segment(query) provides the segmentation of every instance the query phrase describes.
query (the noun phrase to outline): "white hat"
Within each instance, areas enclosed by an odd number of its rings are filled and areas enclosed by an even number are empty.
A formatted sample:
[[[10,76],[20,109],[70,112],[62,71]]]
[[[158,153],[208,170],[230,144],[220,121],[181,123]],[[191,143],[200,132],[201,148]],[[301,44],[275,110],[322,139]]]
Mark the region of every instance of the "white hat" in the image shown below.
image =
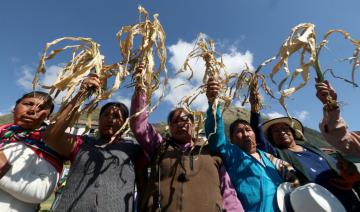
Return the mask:
[[[290,182],[286,182],[279,185],[277,189],[277,201],[280,211],[285,212],[289,211],[289,208],[296,212],[300,211],[313,212],[346,212],[345,208],[337,198],[329,191],[325,188],[320,185],[313,183],[309,183],[305,185],[294,188]]]

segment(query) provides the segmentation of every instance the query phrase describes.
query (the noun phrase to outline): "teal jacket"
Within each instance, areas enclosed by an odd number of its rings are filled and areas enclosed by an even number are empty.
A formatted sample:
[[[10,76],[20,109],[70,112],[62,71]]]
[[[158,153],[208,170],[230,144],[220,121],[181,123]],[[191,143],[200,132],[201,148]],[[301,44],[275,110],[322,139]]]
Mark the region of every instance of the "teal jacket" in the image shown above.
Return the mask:
[[[205,124],[206,135],[209,139],[210,150],[218,154],[223,158],[226,168],[240,200],[246,212],[247,211],[279,211],[276,201],[276,190],[278,185],[283,182],[275,167],[265,155],[264,151],[257,150],[266,166],[263,165],[250,155],[243,151],[236,145],[231,144],[226,138],[224,128],[220,107],[217,108],[216,113],[216,133],[215,130],[215,122],[211,107],[209,107]]]

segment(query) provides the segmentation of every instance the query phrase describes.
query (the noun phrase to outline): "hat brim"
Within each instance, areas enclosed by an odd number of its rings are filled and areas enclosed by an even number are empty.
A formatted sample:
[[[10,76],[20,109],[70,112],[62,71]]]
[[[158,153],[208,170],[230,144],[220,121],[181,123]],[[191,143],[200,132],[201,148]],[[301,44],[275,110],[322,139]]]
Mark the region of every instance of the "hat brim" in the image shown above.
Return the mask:
[[[309,183],[302,186],[298,187],[292,191],[290,195],[290,199],[291,205],[294,211],[306,211],[310,212],[312,211],[316,212],[317,211],[328,211],[345,212],[346,210],[342,204],[332,193],[322,186],[318,184],[314,183]],[[305,202],[308,204],[304,205],[304,203]]]
[[[263,131],[266,138],[269,140],[268,135],[269,131],[268,133],[270,127],[276,124],[282,123],[286,124],[292,128],[295,132],[294,138],[297,140],[305,140],[303,135],[304,133],[304,129],[302,124],[299,120],[295,118],[283,117],[278,117],[280,118],[275,118],[267,121],[262,124]]]
[[[277,202],[279,208],[281,212],[287,212],[286,207],[285,200],[285,196],[290,193],[294,190],[294,188],[291,183],[287,182],[283,182],[285,183],[282,183],[278,186],[276,194]]]

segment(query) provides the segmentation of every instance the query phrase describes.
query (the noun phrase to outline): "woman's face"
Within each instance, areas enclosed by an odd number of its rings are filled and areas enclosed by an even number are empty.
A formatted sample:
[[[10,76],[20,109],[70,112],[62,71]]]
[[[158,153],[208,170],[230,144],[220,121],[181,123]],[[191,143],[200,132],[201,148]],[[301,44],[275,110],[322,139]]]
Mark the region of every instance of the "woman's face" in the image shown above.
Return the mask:
[[[177,110],[174,115],[169,125],[170,132],[173,139],[178,142],[183,143],[191,142],[192,136],[194,129],[194,125],[191,119],[190,118],[190,114],[186,113],[185,112],[181,110]]]
[[[48,117],[50,113],[50,109],[46,107],[44,98],[39,97],[29,97],[22,99],[15,107],[13,111],[13,116],[14,124],[15,124],[25,129],[35,129],[41,126],[41,125],[47,117]]]
[[[241,149],[245,151],[246,153],[251,154],[256,152],[256,137],[254,132],[250,126],[246,124],[240,123],[236,126],[236,128],[235,130],[231,136],[231,142],[236,145],[238,145]]]
[[[109,106],[111,107],[106,108],[104,112],[100,115],[99,120],[99,132],[102,138],[107,139],[109,139],[121,128],[125,121],[122,116],[121,111],[118,107],[113,106]]]
[[[287,148],[294,144],[295,142],[290,126],[284,123],[278,123],[271,126],[270,131],[272,138],[272,139],[276,146],[282,149]]]

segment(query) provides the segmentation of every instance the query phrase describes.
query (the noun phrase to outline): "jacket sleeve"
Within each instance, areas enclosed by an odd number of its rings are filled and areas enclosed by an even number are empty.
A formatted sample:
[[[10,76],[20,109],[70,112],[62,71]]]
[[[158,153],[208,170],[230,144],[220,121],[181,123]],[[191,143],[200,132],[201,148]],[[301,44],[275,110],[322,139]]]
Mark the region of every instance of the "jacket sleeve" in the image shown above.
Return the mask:
[[[21,201],[36,204],[45,201],[52,193],[56,185],[59,175],[55,168],[49,163],[45,159],[41,158],[34,152],[23,144],[19,145],[14,143],[12,144],[8,144],[3,150],[9,162],[12,166],[0,180],[0,189],[6,192]]]
[[[228,212],[243,212],[244,210],[240,201],[237,196],[237,195],[236,191],[224,166],[223,167],[223,164],[219,170],[219,174],[221,186],[221,190],[223,201],[222,200],[223,209]]]
[[[328,143],[333,146],[338,150],[345,154],[360,157],[360,132],[352,132],[348,130],[348,126],[344,120],[340,115],[340,108],[330,111],[323,111],[324,115],[319,127],[322,134]]]
[[[265,152],[269,153],[273,155],[277,155],[275,150],[274,148],[265,137],[262,127],[260,124],[261,122],[261,116],[260,114],[255,112],[251,112],[250,120],[250,124],[254,132],[255,132],[257,145],[257,149],[259,149]]]
[[[231,148],[232,144],[231,144],[227,141],[224,129],[224,123],[222,119],[222,115],[220,110],[220,106],[217,107],[215,115],[213,113],[213,109],[212,111],[211,105],[209,105],[209,109],[207,111],[207,117],[205,121],[205,129],[206,137],[208,138],[210,149],[212,152],[220,154],[220,155],[223,159],[226,165],[227,166],[233,163],[234,161],[233,148]]]
[[[132,117],[130,120],[130,127],[136,139],[142,147],[146,154],[150,157],[155,153],[157,148],[158,148],[162,141],[162,137],[150,123],[148,123],[148,113],[146,109],[146,101],[145,103],[146,97],[145,92],[140,89],[135,91],[133,97],[132,96],[131,108],[130,112]]]

